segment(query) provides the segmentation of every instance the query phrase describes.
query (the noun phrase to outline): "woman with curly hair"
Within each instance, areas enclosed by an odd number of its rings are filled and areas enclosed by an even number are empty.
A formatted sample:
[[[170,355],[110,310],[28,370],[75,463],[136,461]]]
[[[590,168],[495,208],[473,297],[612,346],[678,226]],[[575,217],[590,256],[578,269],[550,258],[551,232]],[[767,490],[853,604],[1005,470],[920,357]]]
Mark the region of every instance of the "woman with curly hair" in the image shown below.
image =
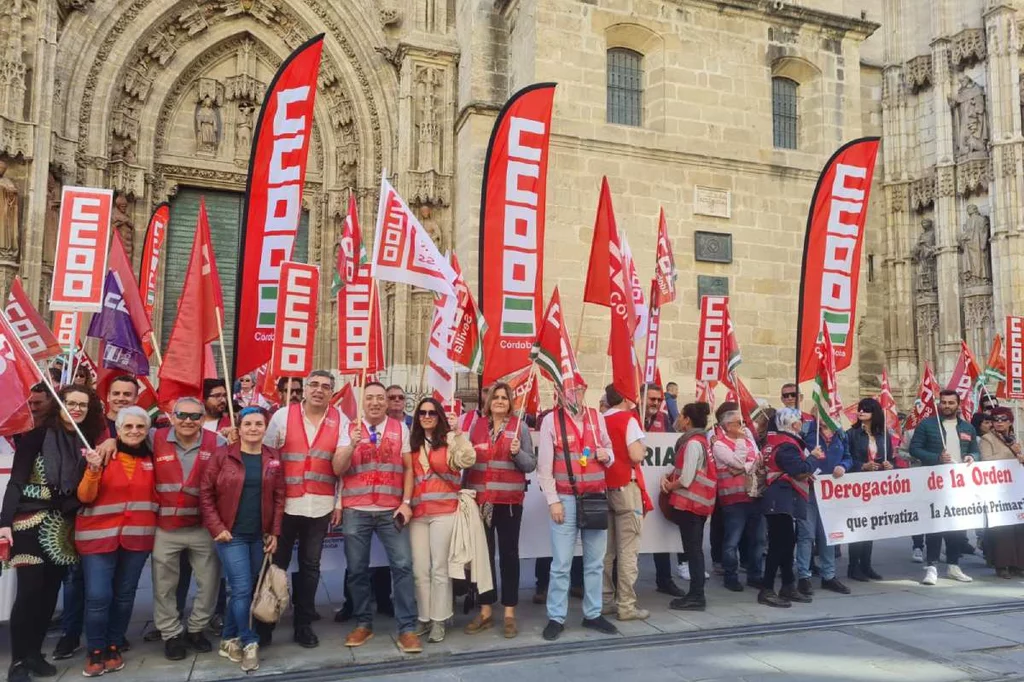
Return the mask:
[[[17,592],[10,620],[12,662],[7,677],[12,682],[26,682],[33,675],[44,677],[56,674],[56,668],[44,659],[41,647],[54,611],[59,590],[67,567],[79,561],[72,540],[75,514],[80,504],[76,492],[86,465],[81,453],[83,446],[68,416],[73,420],[91,446],[106,435],[106,423],[102,403],[92,389],[79,386],[66,386],[58,393],[67,410],[66,415],[55,401],[40,425],[21,438],[14,456],[11,475],[0,510],[0,539],[10,543],[11,557],[7,565],[17,570]]]

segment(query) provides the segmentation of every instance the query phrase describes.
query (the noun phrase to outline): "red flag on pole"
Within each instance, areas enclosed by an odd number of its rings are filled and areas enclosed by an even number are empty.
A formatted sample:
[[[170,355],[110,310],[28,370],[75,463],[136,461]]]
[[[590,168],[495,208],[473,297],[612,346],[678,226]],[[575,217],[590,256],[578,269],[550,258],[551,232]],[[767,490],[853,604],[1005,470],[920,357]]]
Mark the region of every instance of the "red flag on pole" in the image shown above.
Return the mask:
[[[929,364],[925,362],[925,369],[920,383],[918,395],[913,409],[907,419],[905,426],[906,430],[915,429],[922,421],[936,415],[936,405],[940,390],[936,377]]]
[[[897,405],[892,394],[890,382],[887,372],[883,367],[881,383],[881,391],[879,397],[879,401],[885,415],[887,428],[897,433],[899,432],[899,422]]]
[[[954,390],[960,397],[960,404],[961,414],[964,419],[969,421],[974,413],[973,389],[981,373],[980,369],[965,342],[961,340],[961,351],[946,390]]]
[[[656,251],[656,257],[655,280],[657,285],[658,306],[673,302],[676,297],[676,283],[677,275],[671,243],[669,239],[664,211],[662,207],[659,217],[659,228]],[[655,304],[653,293],[651,306]]]
[[[30,395],[31,387],[42,380],[42,375],[29,353],[20,341],[5,313],[0,315],[0,435],[7,436],[25,432],[33,428],[33,418],[27,403]]]
[[[157,288],[157,272],[169,221],[169,204],[164,202],[157,205],[152,215],[145,235],[143,253],[140,265],[139,276],[140,292],[147,319],[152,320]]]
[[[80,339],[81,334],[84,330],[82,318],[83,314],[79,312],[53,311],[53,333],[62,349],[78,348],[81,344]]]
[[[8,300],[5,311],[11,326],[35,361],[42,361],[61,354],[62,348],[58,340],[46,325],[41,316],[31,303],[24,291],[19,278],[15,277],[12,282]]]
[[[348,204],[348,213],[344,221],[341,235],[338,246],[336,269],[332,282],[332,294],[336,295],[346,286],[355,282],[360,267],[369,260],[361,239],[361,229],[358,218],[356,201],[354,195],[350,193]]]
[[[166,412],[178,397],[201,395],[202,381],[207,375],[207,363],[212,363],[212,348],[208,345],[218,339],[217,308],[223,309],[219,279],[214,261],[205,206],[201,200],[194,242],[185,276],[182,294],[177,307],[178,311],[159,373],[159,402]]]
[[[1008,399],[1019,400],[1024,398],[1024,317],[1018,316],[1007,316],[1006,320],[1005,385],[1005,394]]]
[[[270,372],[274,377],[289,376],[306,377],[313,369],[313,357],[315,342],[319,293],[319,270],[317,266],[287,261],[281,264],[281,276],[277,298],[278,307]]]
[[[651,284],[651,306],[649,312],[647,334],[645,348],[644,383],[656,383],[660,385],[657,361],[660,331],[660,307],[661,301],[656,277]]]
[[[534,371],[534,365],[530,365],[510,375],[504,379],[509,385],[512,390],[512,410],[515,414],[521,412],[525,414],[538,415],[540,408],[539,382]]]
[[[457,364],[472,372],[481,373],[484,367],[483,342],[487,327],[485,322],[477,307],[469,288],[466,284],[456,255],[452,252],[451,257],[452,268],[456,276],[454,284],[457,300],[453,330],[452,344],[448,352],[449,357]]]
[[[382,371],[384,367],[383,340],[378,288],[374,284],[370,275],[371,265],[367,261],[359,265],[355,279],[339,290],[337,298],[338,324],[338,369],[343,374],[360,374],[365,367],[367,375]],[[371,294],[373,309],[371,313]]]
[[[575,413],[582,407],[576,403],[576,389],[587,386],[579,372],[575,356],[563,318],[558,287],[556,286],[543,317],[541,328],[530,354],[530,359],[534,362],[544,375],[554,382],[557,394],[563,395],[566,406]]]
[[[583,298],[584,301],[610,307],[610,281],[608,275],[610,271],[609,256],[611,234],[617,233],[607,178],[603,176],[600,192],[598,208],[594,229]]]
[[[739,404],[741,413],[745,424],[752,434],[757,434],[757,429],[754,419],[761,410],[756,400],[749,390],[736,373],[729,373],[722,383],[729,388],[731,394],[727,397],[727,401],[731,399]],[[714,403],[712,402],[712,410],[714,410]]]
[[[123,303],[129,315],[133,327],[147,356],[151,354],[153,349],[151,343],[152,327],[150,318],[147,312],[127,254],[117,230],[113,229],[109,260],[109,268],[117,277]]]

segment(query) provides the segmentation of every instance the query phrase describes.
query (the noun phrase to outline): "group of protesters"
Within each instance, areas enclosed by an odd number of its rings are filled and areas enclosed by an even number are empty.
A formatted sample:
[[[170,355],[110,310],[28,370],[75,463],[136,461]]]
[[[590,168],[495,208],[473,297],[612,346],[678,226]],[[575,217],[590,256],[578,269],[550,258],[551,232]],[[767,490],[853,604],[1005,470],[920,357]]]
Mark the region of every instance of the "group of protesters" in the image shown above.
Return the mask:
[[[123,669],[136,591],[147,560],[152,572],[154,629],[145,639],[161,639],[168,660],[214,651],[205,631],[221,635],[217,653],[248,672],[259,668],[259,651],[272,643],[275,624],[250,617],[256,582],[268,561],[287,572],[294,551],[299,566],[292,582],[293,640],[302,647],[317,647],[315,598],[325,537],[335,527],[344,535],[346,602],[334,620],[353,622],[344,646],[360,647],[374,637],[374,612],[394,615],[397,647],[408,655],[423,651],[422,638],[441,643],[452,623],[457,592],[475,609],[463,631],[470,636],[497,627],[506,639],[518,636],[519,544],[528,473],[534,472],[550,513],[551,559],[537,561],[537,602],[547,609],[543,639],[556,640],[567,626],[570,594],[582,597],[582,627],[610,635],[619,632],[606,615],[623,621],[648,619],[636,592],[643,515],[655,511],[651,495],[660,487],[660,512],[678,526],[683,549],[679,571],[689,590],[675,585],[668,553],[655,554],[658,591],[670,596],[672,610],[706,609],[705,525],[710,518],[711,563],[729,591],[756,589],[759,604],[783,608],[813,600],[812,573],[820,573],[819,589],[850,594],[837,575],[837,549],[826,542],[813,491],[813,477],[986,459],[1024,459],[1013,431],[1013,411],[992,405],[972,424],[960,418],[958,394],[945,390],[939,398],[939,418],[923,421],[913,433],[891,434],[877,400],[860,400],[857,423],[846,432],[831,429],[800,410],[798,388],[784,385],[778,411],[764,403],[751,415],[733,401],[712,407],[704,401],[678,405],[678,385],[645,385],[638,406],[608,385],[597,409],[584,406],[584,390],[557,396],[554,408],[532,418],[513,411],[513,389],[500,381],[482,391],[478,408],[458,417],[432,396],[421,398],[408,416],[403,388],[369,381],[362,387],[356,420],[335,406],[335,375],[319,369],[304,379],[281,379],[276,406],[258,392],[254,376],[242,377],[233,395],[223,380],[207,379],[199,396],[180,398],[157,420],[136,404],[140,385],[128,374],[106,382],[102,401],[84,372],[51,396],[49,385],[35,386],[29,401],[36,427],[16,437],[13,467],[0,512],[0,543],[7,543],[19,583],[11,617],[11,682],[57,674],[41,649],[63,585],[62,634],[52,658],[70,659],[85,646],[84,676],[95,676]],[[948,579],[970,581],[958,559],[972,551],[965,532],[946,532],[913,539],[913,560],[926,563],[923,584],[934,585],[943,544]],[[1024,569],[1024,525],[984,531],[984,552],[1002,578]],[[659,481],[645,482],[641,462],[646,458],[645,432],[679,432],[673,465]],[[882,580],[872,564],[871,542],[847,545],[849,580]],[[386,554],[387,566],[371,567],[371,540],[376,535]],[[184,613],[192,579],[196,588],[190,614]],[[578,538],[584,550],[578,564],[573,556]]]

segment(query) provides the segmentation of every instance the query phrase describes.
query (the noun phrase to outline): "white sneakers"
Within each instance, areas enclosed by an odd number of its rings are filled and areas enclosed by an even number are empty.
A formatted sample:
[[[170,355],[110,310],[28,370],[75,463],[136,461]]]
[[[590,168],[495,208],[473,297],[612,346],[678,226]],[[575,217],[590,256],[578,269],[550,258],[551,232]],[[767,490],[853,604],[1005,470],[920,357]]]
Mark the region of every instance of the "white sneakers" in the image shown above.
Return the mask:
[[[937,568],[934,566],[927,566],[925,572],[925,576],[922,580],[920,584],[932,586],[937,584]]]
[[[924,554],[922,548],[913,548],[912,553],[912,561],[915,563],[924,563]]]
[[[949,565],[947,568],[947,577],[950,579],[966,583],[973,582],[973,578],[965,574],[958,565]]]
[[[965,574],[958,565],[948,565],[947,570],[946,577],[952,580],[966,583],[973,582],[973,578]],[[925,575],[921,582],[924,585],[935,585],[937,582],[937,568],[934,566],[928,566],[925,571]]]
[[[691,576],[689,567],[688,562],[682,562],[677,565],[677,573],[680,578],[685,581],[691,581]],[[705,580],[710,579],[710,574],[705,571]]]

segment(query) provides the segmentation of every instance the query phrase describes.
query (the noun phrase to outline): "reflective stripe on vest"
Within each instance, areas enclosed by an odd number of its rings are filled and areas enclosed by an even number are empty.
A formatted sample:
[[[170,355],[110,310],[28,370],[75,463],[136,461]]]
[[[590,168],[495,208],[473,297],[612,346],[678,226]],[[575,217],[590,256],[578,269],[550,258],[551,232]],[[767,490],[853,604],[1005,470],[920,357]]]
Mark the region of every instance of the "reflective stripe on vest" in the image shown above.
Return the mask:
[[[152,551],[154,535],[158,520],[159,505],[156,499],[154,464],[149,458],[136,459],[131,479],[127,475],[119,456],[101,472],[97,496],[93,503],[82,507],[75,521],[74,537],[76,550],[82,555],[109,553],[121,548],[131,551]]]
[[[807,454],[805,449],[801,443],[795,436],[785,433],[769,432],[764,453],[765,463],[767,472],[766,481],[769,486],[780,480],[787,482],[804,500],[808,500],[810,493],[809,480],[796,480],[782,470],[776,459],[776,451],[781,445],[788,443],[794,446],[800,454],[802,459],[806,460]]]
[[[370,431],[364,422],[361,440],[355,445],[350,467],[342,477],[341,499],[343,508],[369,507],[396,508],[401,505],[404,486],[404,467],[402,457],[403,435],[403,422],[388,417],[383,424],[383,429],[376,430],[377,444],[370,442]],[[355,429],[355,425],[350,425],[350,432]]]
[[[292,404],[288,408],[285,438],[280,457],[283,464],[287,498],[298,498],[307,494],[329,496],[335,495],[336,481],[331,462],[339,440],[341,424],[341,413],[331,405],[325,413],[310,444],[306,434],[304,413],[301,404]]]
[[[169,440],[170,428],[158,429],[153,441],[153,454],[155,485],[159,507],[158,526],[164,530],[174,530],[180,528],[198,526],[200,522],[198,510],[199,506],[199,485],[206,467],[218,445],[218,437],[216,433],[204,429],[200,431],[200,438],[194,462],[187,480],[183,480],[183,467],[179,458],[177,445]]]
[[[413,457],[413,465],[415,477],[415,483],[412,501],[414,518],[454,513],[458,507],[458,497],[461,480],[459,473],[448,466],[448,457],[447,446],[442,446],[427,453],[429,470],[422,467],[423,453],[416,453]]]
[[[604,492],[606,488],[604,467],[596,458],[597,444],[596,429],[598,413],[591,408],[587,408],[587,413],[583,421],[583,430],[581,434],[575,421],[566,413],[565,418],[572,471],[576,482],[577,492],[582,493]],[[556,484],[556,492],[561,495],[573,495],[573,490],[568,477],[561,434],[561,428],[558,413],[559,409],[552,412],[555,433],[554,444],[553,473]],[[579,462],[584,448],[590,448],[590,456],[586,468]]]
[[[493,440],[491,434],[491,425],[488,419],[480,418],[474,422],[469,436],[477,455],[477,461],[466,473],[465,485],[477,492],[476,502],[481,505],[486,503],[499,504],[521,505],[525,499],[526,476],[512,461],[511,442],[518,437],[520,430],[520,421],[514,417],[507,420],[501,432]]]
[[[694,479],[688,487],[675,489],[670,495],[669,502],[671,506],[682,511],[688,511],[700,516],[709,516],[713,512],[716,498],[717,478],[717,466],[709,451],[708,437],[702,433],[696,433],[679,444],[679,450],[676,454],[674,474],[679,477],[685,463],[686,449],[691,441],[695,441],[701,446],[704,456],[704,466],[697,469]]]
[[[746,473],[732,474],[729,467],[723,466],[717,469],[717,494],[720,504],[727,506],[733,504],[751,501],[746,489]],[[718,433],[715,440],[721,442],[735,452],[738,443],[722,433]],[[751,455],[756,456],[756,451],[750,440],[744,437],[743,440],[746,444],[748,452],[747,462],[751,461]]]

